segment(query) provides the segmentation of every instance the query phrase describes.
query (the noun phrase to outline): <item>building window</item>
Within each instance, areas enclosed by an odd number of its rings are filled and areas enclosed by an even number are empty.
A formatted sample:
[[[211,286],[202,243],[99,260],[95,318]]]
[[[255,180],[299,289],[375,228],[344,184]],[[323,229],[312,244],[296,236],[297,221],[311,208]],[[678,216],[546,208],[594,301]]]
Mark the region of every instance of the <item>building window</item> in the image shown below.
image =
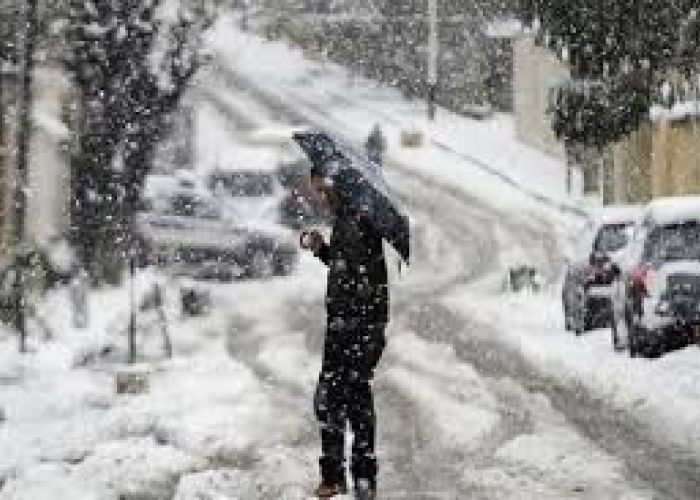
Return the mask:
[[[587,163],[587,164],[582,165],[583,183],[583,189],[584,195],[590,195],[599,194],[600,183],[599,176],[600,178],[599,166],[596,164]]]

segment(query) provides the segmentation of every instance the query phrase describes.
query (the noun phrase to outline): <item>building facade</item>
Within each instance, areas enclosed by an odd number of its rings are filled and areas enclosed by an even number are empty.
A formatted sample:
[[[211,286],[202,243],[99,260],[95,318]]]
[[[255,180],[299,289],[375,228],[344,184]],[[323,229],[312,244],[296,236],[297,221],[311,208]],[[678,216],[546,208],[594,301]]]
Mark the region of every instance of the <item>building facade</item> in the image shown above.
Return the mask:
[[[17,67],[8,64],[0,67],[0,267],[10,262],[14,234],[13,232],[14,206],[13,199],[14,193],[13,189],[15,168],[16,164],[18,112],[19,94]]]
[[[25,219],[25,238],[29,244],[47,247],[66,235],[70,222],[70,156],[75,146],[75,138],[68,125],[71,120],[75,98],[70,81],[60,67],[41,65],[34,69],[33,106],[28,153]],[[0,74],[0,267],[11,260],[14,241],[14,195],[17,164],[17,145],[19,120],[20,90],[17,70],[6,66]]]
[[[73,115],[76,98],[69,78],[60,66],[42,65],[36,68],[34,75],[34,96],[31,139],[29,148],[27,200],[26,215],[26,236],[29,241],[42,246],[46,246],[67,234],[70,222],[70,171],[71,153],[75,144],[75,139],[69,126]]]
[[[536,45],[534,34],[524,33],[514,39],[513,78],[513,94],[515,126],[517,138],[523,143],[561,159],[567,158],[563,142],[559,141],[553,131],[549,111],[552,104],[553,94],[557,89],[570,80],[569,70],[550,50]]]
[[[650,120],[624,139],[609,148],[607,167],[613,180],[611,203],[644,203],[651,199],[661,197],[700,194],[700,114],[689,108],[684,112],[653,112]]]

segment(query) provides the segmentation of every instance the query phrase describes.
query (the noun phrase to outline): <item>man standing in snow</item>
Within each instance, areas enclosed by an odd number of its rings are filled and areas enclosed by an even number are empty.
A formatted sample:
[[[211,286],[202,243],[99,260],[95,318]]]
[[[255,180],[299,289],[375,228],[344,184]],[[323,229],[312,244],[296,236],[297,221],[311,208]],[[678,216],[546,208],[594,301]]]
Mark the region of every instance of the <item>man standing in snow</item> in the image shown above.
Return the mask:
[[[350,468],[358,500],[376,499],[375,414],[370,382],[385,346],[385,329],[388,322],[389,298],[386,267],[381,237],[377,235],[362,214],[350,213],[322,169],[313,167],[311,177],[312,191],[329,207],[333,215],[332,236],[328,244],[317,230],[302,235],[301,247],[311,250],[329,268],[326,300],[327,326],[321,371],[314,401],[315,412],[321,424],[322,455],[320,459],[321,483],[315,494],[320,498],[329,498],[346,492],[345,461],[346,426],[348,422],[354,436]]]

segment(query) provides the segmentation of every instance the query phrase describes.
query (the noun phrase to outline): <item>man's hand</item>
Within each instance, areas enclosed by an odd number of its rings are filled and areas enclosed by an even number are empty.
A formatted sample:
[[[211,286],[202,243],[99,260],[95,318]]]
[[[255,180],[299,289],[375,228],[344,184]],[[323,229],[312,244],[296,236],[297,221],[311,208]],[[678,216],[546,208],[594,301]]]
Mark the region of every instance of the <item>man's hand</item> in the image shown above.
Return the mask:
[[[301,234],[300,242],[301,248],[310,250],[315,253],[318,253],[325,244],[323,237],[318,231],[314,230],[309,232],[305,232]]]

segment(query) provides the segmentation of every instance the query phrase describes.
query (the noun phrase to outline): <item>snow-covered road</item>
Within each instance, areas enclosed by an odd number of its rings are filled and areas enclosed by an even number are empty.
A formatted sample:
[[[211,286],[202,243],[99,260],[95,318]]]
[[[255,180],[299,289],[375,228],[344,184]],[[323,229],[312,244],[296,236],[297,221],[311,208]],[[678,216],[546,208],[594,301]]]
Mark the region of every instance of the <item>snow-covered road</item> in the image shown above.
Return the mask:
[[[543,375],[514,350],[495,341],[498,319],[485,323],[443,303],[444,297],[465,288],[493,293],[505,263],[521,261],[538,265],[554,282],[563,263],[561,219],[550,210],[529,209],[512,210],[505,204],[489,203],[414,172],[395,159],[388,166],[386,176],[411,213],[415,229],[414,247],[415,265],[406,275],[394,276],[392,320],[389,347],[377,374],[376,395],[379,416],[380,498],[692,498],[698,488],[693,461],[680,460],[676,451],[654,442],[633,417],[607,407],[580,386]],[[250,313],[259,297],[252,288],[275,285],[251,285],[245,295],[253,300],[231,304],[235,320],[229,335],[229,351],[303,411],[312,430],[310,403],[323,337],[322,289],[277,298],[279,310]],[[248,78],[223,64],[213,70],[205,100],[217,108],[234,129],[248,129],[251,115],[237,117],[237,109],[266,107],[266,113],[258,115],[259,125],[321,125],[344,133],[342,125],[326,116],[320,107]],[[315,433],[303,433],[296,442],[313,473],[318,445]],[[325,269],[310,262],[293,279],[316,281]],[[229,94],[226,106],[218,96],[222,94]],[[247,104],[232,102],[237,97]],[[661,461],[647,461],[652,455]]]

